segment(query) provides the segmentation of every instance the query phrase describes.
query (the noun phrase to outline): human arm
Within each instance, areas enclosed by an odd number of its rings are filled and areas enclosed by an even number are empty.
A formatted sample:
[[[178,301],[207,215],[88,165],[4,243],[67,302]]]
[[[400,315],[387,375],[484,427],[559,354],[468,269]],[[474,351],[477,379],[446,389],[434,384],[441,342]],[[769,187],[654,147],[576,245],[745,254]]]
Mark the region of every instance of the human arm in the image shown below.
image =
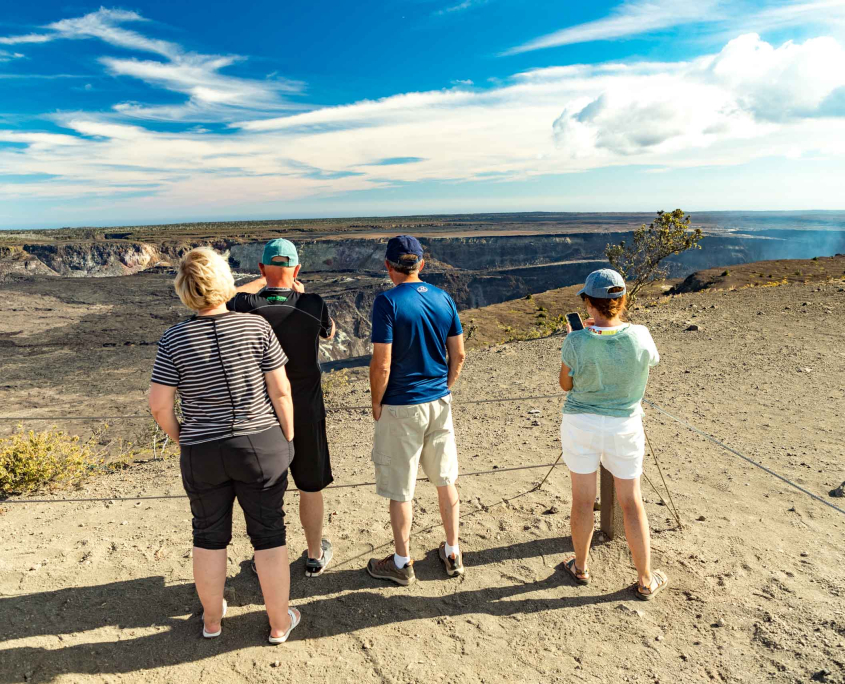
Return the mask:
[[[447,386],[450,390],[459,377],[466,357],[463,335],[458,335],[447,337],[446,342],[448,357],[448,369]]]
[[[574,336],[568,335],[564,340],[561,351],[561,366],[559,378],[559,386],[565,391],[572,391],[574,384],[574,377],[577,366],[577,357],[575,349],[575,345]]]
[[[566,364],[562,362],[560,371],[559,382],[560,386],[564,391],[568,391],[572,390],[573,386],[573,378],[570,374],[570,368]]]
[[[290,383],[283,365],[273,370],[264,373],[267,391],[286,439],[291,442],[294,438],[293,407]]]
[[[375,421],[379,421],[382,411],[382,400],[388,384],[389,379],[392,354],[392,343],[374,343],[369,373],[372,404],[372,413]]]
[[[262,276],[241,286],[236,288],[236,292],[242,293],[255,294],[261,291],[266,285],[266,279]]]
[[[154,419],[158,425],[176,444],[179,440],[180,425],[175,413],[175,400],[177,387],[152,382],[150,386],[149,399],[149,406]]]
[[[329,314],[328,308],[324,301],[322,303],[322,307],[320,317],[320,325],[321,323],[320,336],[326,340],[332,340],[336,332],[336,327],[334,319]]]
[[[393,327],[395,319],[395,311],[392,303],[384,294],[380,294],[374,301],[372,317],[372,334],[373,352],[370,364],[370,383],[373,417],[377,422],[380,418],[382,411],[382,401],[388,385],[392,358]]]

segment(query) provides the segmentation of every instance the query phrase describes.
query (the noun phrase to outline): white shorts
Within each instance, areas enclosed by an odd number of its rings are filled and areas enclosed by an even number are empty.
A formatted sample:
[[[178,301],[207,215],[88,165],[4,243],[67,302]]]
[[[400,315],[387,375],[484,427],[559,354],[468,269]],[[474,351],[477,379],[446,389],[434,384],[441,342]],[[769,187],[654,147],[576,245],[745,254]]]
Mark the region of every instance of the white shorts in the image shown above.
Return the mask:
[[[564,462],[572,472],[579,474],[589,474],[597,471],[600,463],[618,479],[635,479],[642,474],[645,439],[641,416],[623,417],[616,417],[582,413],[583,414],[563,414],[561,428],[561,442]]]

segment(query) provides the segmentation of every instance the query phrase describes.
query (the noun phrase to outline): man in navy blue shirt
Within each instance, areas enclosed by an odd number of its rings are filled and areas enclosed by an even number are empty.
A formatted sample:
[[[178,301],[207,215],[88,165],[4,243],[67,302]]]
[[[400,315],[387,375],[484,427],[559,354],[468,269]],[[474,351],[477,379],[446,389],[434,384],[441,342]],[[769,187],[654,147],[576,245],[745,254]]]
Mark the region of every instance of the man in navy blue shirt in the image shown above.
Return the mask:
[[[370,381],[375,432],[372,458],[374,462],[378,494],[390,499],[390,516],[396,552],[383,559],[371,559],[366,569],[371,576],[407,586],[416,580],[409,549],[413,495],[419,464],[437,489],[441,515],[447,539],[440,545],[439,556],[449,576],[461,575],[464,571],[458,540],[459,520],[459,500],[455,483],[459,472],[451,411],[451,388],[459,376],[465,357],[462,330],[455,303],[446,292],[420,280],[419,274],[424,266],[423,251],[418,240],[410,236],[397,236],[388,242],[385,265],[395,287],[379,295],[374,302],[372,320],[373,355],[370,367]]]

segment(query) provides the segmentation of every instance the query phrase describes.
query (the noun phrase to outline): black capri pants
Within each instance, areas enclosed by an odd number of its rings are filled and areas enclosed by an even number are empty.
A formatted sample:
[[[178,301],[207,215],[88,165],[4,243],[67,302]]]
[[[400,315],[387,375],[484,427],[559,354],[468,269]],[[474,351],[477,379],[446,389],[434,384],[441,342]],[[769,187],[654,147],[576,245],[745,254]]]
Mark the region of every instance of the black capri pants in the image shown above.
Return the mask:
[[[248,535],[255,550],[264,550],[286,545],[283,503],[284,494],[288,485],[288,468],[294,454],[294,445],[286,440],[280,427],[277,426],[259,433],[182,446],[180,462],[184,488],[189,497],[193,520],[193,542],[195,547],[214,550],[225,549],[231,541],[233,506],[236,497],[244,513]]]

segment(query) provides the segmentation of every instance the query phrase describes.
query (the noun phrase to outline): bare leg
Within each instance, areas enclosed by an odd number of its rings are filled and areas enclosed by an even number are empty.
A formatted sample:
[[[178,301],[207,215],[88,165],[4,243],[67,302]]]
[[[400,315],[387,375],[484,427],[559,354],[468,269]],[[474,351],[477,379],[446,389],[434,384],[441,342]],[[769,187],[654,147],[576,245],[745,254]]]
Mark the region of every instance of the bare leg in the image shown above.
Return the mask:
[[[650,534],[647,517],[643,504],[639,477],[632,479],[624,479],[614,478],[616,492],[623,514],[627,542],[632,553],[633,561],[638,573],[638,580],[642,586],[650,586],[652,580],[650,562]]]
[[[594,508],[597,487],[596,480],[596,473],[586,474],[578,474],[570,471],[573,498],[571,508],[571,518],[570,523],[573,546],[575,553],[577,570],[582,571],[587,570],[588,556],[595,525]]]
[[[409,546],[411,525],[412,521],[412,502],[402,502],[390,500],[390,519],[393,532],[395,547],[395,554],[406,557],[410,556]]]
[[[255,564],[271,628],[270,636],[277,637],[282,636],[290,625],[290,618],[288,614],[290,583],[290,571],[287,546],[282,546],[264,550],[255,550]]]
[[[460,514],[460,505],[458,492],[455,484],[437,487],[439,508],[446,535],[446,540],[450,547],[458,545]]]
[[[193,570],[196,588],[204,610],[204,621],[206,630],[213,633],[219,631],[221,623],[225,581],[227,573],[227,549],[217,549],[213,550],[193,547]]]
[[[307,492],[299,491],[300,500],[299,505],[300,520],[304,531],[308,548],[308,557],[312,559],[319,559],[323,553],[321,547],[324,513],[323,492]]]

